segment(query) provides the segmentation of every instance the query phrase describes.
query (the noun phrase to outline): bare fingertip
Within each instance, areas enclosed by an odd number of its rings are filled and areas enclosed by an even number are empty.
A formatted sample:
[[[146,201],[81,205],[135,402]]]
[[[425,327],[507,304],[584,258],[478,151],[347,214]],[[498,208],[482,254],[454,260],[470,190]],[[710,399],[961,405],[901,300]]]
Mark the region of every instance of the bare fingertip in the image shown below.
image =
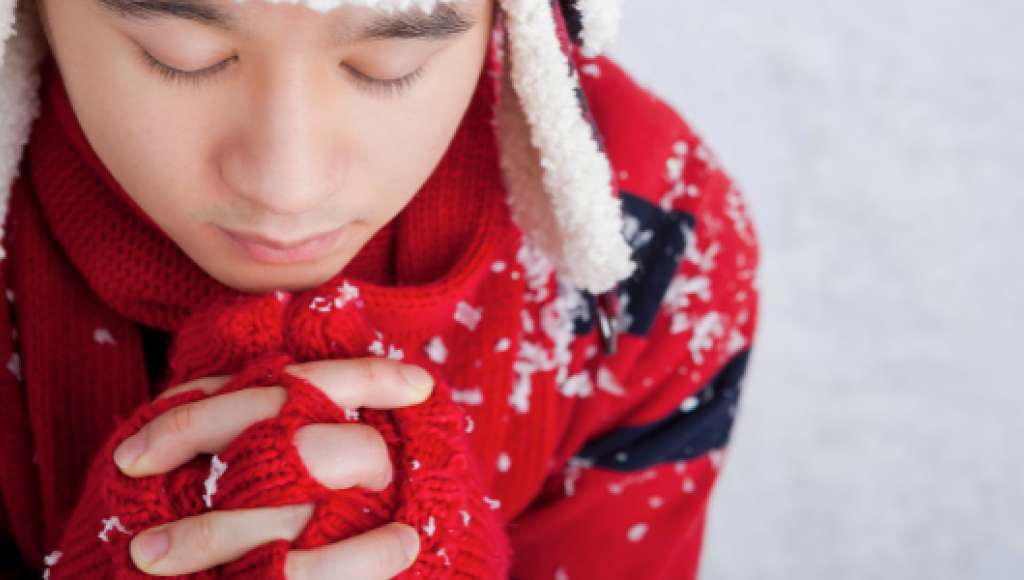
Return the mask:
[[[132,557],[138,567],[142,569],[149,569],[157,562],[167,554],[169,547],[169,535],[165,528],[157,528],[145,532],[137,536],[131,541],[130,546]]]
[[[121,471],[127,475],[128,473],[145,450],[146,446],[146,441],[145,434],[140,431],[131,436],[120,444],[115,450],[114,455],[114,461]]]
[[[424,369],[415,365],[404,364],[400,367],[400,371],[405,382],[420,395],[424,395],[430,392],[433,386],[433,377]]]
[[[407,558],[407,562],[413,562],[418,556],[420,548],[420,542],[419,535],[415,529],[405,524],[399,524],[397,532],[402,548]]]

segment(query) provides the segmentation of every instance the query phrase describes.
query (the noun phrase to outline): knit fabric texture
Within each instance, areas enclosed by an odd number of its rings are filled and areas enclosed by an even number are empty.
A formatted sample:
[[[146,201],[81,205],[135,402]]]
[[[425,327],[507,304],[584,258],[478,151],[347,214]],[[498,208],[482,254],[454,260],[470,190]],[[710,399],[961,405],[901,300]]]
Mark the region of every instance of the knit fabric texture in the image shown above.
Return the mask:
[[[0,282],[7,302],[0,315],[0,469],[0,577],[32,571],[50,578],[115,578],[138,574],[127,562],[127,541],[147,525],[186,513],[254,502],[313,501],[318,507],[309,529],[292,546],[374,521],[405,517],[422,532],[419,577],[595,578],[696,579],[710,495],[722,464],[758,322],[758,240],[742,195],[701,137],[673,110],[606,57],[577,58],[579,80],[617,176],[626,234],[638,269],[616,289],[622,310],[610,321],[597,307],[601,298],[572,285],[513,222],[488,116],[491,85],[482,86],[444,159],[406,208],[370,240],[336,278],[306,292],[244,296],[211,280],[137,208],[90,149],[52,69],[8,213]],[[197,459],[161,479],[172,493],[114,473],[110,457],[115,444],[163,409],[191,401],[188,393],[151,403],[152,396],[178,381],[210,372],[234,377],[224,390],[279,382],[290,392],[287,414],[253,429],[229,449]],[[308,385],[281,373],[285,361],[367,354],[421,363],[438,381],[432,400],[421,405],[421,415],[332,408]],[[306,477],[286,441],[296,424],[320,420],[368,422],[387,436],[396,480],[381,493],[328,493]],[[279,542],[207,575],[278,576],[286,547]],[[164,331],[175,340],[159,362],[171,362],[168,375],[149,374],[149,329]],[[456,481],[462,455],[477,480]],[[464,498],[470,504],[454,518],[441,515]],[[619,329],[613,352],[605,339],[608,326]]]
[[[342,272],[313,290],[252,295],[233,291],[202,275],[117,186],[89,149],[76,123],[60,78],[51,63],[47,69],[47,101],[30,148],[33,182],[44,219],[86,281],[110,308],[129,319],[174,332],[165,387],[216,374],[233,377],[216,395],[253,386],[281,385],[289,396],[279,415],[252,425],[215,458],[203,455],[166,475],[130,479],[112,461],[115,446],[165,410],[210,396],[193,390],[142,405],[116,427],[91,469],[85,493],[96,500],[80,502],[69,522],[59,563],[50,570],[50,578],[147,577],[135,568],[127,549],[132,536],[148,528],[214,509],[232,509],[315,502],[312,521],[294,542],[275,541],[251,551],[239,560],[189,577],[281,578],[287,550],[323,546],[398,520],[420,531],[421,556],[400,577],[457,578],[501,578],[507,575],[508,546],[500,521],[490,504],[466,434],[469,424],[442,375],[435,374],[435,390],[425,403],[398,410],[342,409],[314,386],[283,371],[289,363],[381,355],[433,369],[419,344],[406,342],[395,333],[394,301],[406,298],[411,290],[373,285]],[[509,223],[502,220],[491,119],[494,92],[491,77],[485,74],[445,158],[408,210],[418,218],[429,212],[433,219],[417,219],[420,254],[397,257],[400,280],[430,279],[454,260],[450,275],[434,283],[434,293],[449,298],[437,304],[422,300],[423,312],[449,307],[460,288],[469,287],[466,274],[485,270],[473,265],[488,257],[487,238]],[[363,422],[379,430],[387,443],[396,474],[391,485],[380,493],[358,487],[332,491],[311,478],[292,443],[292,434],[304,424]],[[438,202],[443,197],[443,207],[459,208],[461,218],[477,218],[454,229]],[[38,324],[64,326],[77,320],[48,316]],[[431,255],[431,248],[445,248],[452,256]],[[462,315],[463,326],[475,326],[471,313]],[[23,229],[16,243],[29,253]],[[21,210],[31,201],[21,197],[15,204]]]

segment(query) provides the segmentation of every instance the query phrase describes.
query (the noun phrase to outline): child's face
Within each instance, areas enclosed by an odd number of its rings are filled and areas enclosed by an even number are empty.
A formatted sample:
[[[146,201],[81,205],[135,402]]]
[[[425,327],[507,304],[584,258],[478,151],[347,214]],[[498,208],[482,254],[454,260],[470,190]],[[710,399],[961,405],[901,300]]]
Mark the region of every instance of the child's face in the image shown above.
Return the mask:
[[[205,0],[162,2],[99,0],[40,0],[50,43],[77,116],[94,150],[129,195],[201,268],[223,283],[243,291],[296,290],[318,285],[343,268],[367,240],[409,202],[443,156],[470,101],[483,66],[491,29],[493,0],[464,0],[435,10],[446,33],[434,38],[387,38],[356,40],[364,31],[414,33],[420,25],[388,26],[380,18],[388,13],[345,5],[325,14],[300,6],[259,1]],[[340,228],[341,235],[321,253],[309,243],[296,254],[268,248],[248,250],[223,230],[254,234],[288,244]],[[171,5],[180,16],[158,15],[143,19],[120,15],[111,5]],[[185,71],[210,70],[204,77],[169,79],[151,65],[146,54],[164,65]],[[396,79],[422,68],[422,72],[402,89],[369,86],[363,78]],[[203,20],[217,13],[231,19],[231,30]]]

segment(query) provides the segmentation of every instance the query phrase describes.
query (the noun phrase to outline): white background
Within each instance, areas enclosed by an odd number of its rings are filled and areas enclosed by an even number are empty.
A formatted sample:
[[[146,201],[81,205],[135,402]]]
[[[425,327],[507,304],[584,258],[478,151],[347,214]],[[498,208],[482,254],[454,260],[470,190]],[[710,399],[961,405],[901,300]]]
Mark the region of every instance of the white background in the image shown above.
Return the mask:
[[[612,55],[643,84],[670,102],[709,144],[746,195],[762,244],[762,319],[735,429],[712,506],[702,567],[703,580],[1024,579],[1024,379],[1020,375],[1024,313],[1024,191],[1024,3],[1008,0],[642,0],[627,1],[623,35]]]

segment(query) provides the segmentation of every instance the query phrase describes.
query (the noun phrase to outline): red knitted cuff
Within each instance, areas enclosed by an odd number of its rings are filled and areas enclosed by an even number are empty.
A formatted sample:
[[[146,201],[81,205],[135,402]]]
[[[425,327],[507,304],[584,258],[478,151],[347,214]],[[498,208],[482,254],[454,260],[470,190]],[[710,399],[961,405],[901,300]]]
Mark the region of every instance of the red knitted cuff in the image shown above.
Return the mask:
[[[115,576],[128,579],[149,578],[135,567],[129,553],[130,538],[146,529],[208,511],[265,507],[311,502],[319,504],[314,516],[324,513],[319,502],[332,492],[334,513],[357,514],[343,519],[324,517],[324,525],[298,539],[295,547],[310,547],[338,540],[384,524],[391,516],[383,501],[394,501],[393,487],[381,493],[355,488],[333,492],[311,477],[292,441],[295,430],[310,423],[339,423],[355,421],[316,388],[299,378],[283,375],[283,360],[266,359],[237,374],[219,393],[207,395],[199,391],[186,392],[141,406],[129,419],[120,424],[99,453],[90,472],[90,483],[69,523],[61,549],[62,557],[51,570],[51,578],[94,578]],[[251,383],[281,384],[288,390],[288,399],[277,416],[252,424],[215,458],[201,455],[167,474],[134,479],[122,474],[113,461],[113,451],[125,439],[170,408],[255,385]],[[245,576],[274,579],[282,568],[289,542],[277,541],[252,550],[236,562],[186,577],[193,578]],[[277,368],[268,374],[267,364]]]

